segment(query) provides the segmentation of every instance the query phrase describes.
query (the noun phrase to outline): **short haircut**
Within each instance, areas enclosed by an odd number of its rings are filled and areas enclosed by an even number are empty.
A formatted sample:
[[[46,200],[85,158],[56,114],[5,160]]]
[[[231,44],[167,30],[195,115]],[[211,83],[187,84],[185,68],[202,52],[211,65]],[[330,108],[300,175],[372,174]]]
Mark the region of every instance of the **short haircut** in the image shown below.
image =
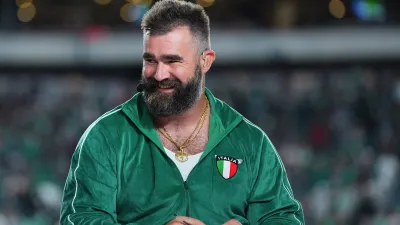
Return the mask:
[[[162,0],[155,3],[149,11],[145,15],[142,21],[141,26],[142,30],[150,35],[164,35],[179,27],[186,26],[189,28],[198,45],[198,51],[202,52],[203,51],[211,48],[210,37],[210,21],[204,9],[199,5],[188,2],[177,0]]]

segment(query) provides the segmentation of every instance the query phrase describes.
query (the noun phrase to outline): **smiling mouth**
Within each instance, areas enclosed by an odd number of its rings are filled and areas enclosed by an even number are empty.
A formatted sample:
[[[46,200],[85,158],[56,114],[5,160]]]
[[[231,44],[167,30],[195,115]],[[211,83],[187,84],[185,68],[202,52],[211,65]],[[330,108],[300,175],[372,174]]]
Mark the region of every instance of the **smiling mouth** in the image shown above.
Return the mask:
[[[176,87],[172,86],[160,85],[157,87],[160,89],[173,89]]]
[[[158,87],[158,90],[162,92],[171,92],[176,88],[172,87]]]

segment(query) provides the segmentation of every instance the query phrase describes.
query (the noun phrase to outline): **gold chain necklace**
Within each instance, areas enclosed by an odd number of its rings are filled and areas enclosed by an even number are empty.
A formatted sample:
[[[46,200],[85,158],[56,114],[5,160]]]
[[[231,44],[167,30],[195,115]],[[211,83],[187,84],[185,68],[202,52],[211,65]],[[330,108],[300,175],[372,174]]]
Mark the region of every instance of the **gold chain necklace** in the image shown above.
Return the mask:
[[[208,111],[209,106],[209,102],[207,96],[206,98],[207,102],[201,117],[196,126],[196,127],[188,138],[182,145],[178,145],[176,141],[174,141],[170,134],[168,132],[165,128],[158,129],[163,136],[165,137],[178,148],[177,152],[175,153],[175,157],[178,161],[183,162],[187,161],[188,159],[188,154],[183,150],[186,148],[196,139],[200,132],[204,124],[205,119]],[[191,137],[195,134],[194,138]],[[197,131],[196,135],[195,133],[196,129]]]

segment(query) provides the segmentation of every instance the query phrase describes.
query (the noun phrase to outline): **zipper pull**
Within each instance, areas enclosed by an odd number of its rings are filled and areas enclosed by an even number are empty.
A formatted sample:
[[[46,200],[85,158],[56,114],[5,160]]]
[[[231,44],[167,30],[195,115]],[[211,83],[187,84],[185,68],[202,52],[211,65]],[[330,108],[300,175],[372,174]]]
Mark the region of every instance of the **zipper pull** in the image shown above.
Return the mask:
[[[188,189],[188,186],[187,181],[184,181],[184,188],[187,189]]]

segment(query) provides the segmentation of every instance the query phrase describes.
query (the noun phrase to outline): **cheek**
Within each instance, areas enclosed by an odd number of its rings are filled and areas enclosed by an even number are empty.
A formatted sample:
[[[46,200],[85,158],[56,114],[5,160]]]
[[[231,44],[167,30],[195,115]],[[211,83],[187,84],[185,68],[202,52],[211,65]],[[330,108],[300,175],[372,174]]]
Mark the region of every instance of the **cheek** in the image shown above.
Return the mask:
[[[156,72],[156,66],[152,65],[153,64],[148,64],[144,63],[143,66],[143,74],[145,77],[149,77],[153,76]]]
[[[172,66],[171,68],[173,72],[173,75],[182,82],[185,83],[192,78],[193,74],[193,71],[186,67],[178,66]]]

